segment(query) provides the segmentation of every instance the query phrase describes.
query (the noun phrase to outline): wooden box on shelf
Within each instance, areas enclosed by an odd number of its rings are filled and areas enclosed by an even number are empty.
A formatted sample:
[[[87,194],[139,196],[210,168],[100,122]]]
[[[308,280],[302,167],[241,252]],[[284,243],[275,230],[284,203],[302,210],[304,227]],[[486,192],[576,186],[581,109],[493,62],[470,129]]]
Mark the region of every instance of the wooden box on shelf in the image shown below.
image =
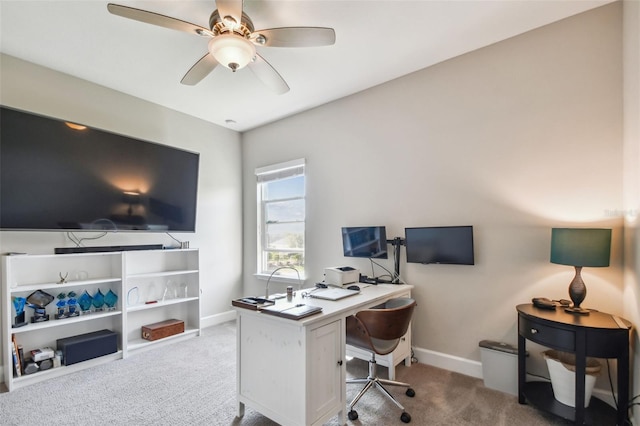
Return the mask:
[[[152,341],[167,337],[184,332],[184,321],[176,319],[167,320],[147,325],[142,327],[142,338],[146,340]]]

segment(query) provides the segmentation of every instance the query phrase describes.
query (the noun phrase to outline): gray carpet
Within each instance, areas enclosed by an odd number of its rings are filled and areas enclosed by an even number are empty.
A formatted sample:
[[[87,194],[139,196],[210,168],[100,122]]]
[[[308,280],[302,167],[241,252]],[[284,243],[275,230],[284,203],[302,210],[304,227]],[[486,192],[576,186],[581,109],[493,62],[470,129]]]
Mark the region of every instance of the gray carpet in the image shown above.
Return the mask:
[[[110,425],[134,424],[141,425],[252,425],[268,426],[276,424],[248,407],[243,419],[236,419],[237,404],[235,397],[236,364],[235,321],[204,329],[202,336],[55,379],[46,381],[10,392],[0,393],[0,425],[53,424]],[[406,397],[401,389],[391,389],[411,415],[413,425],[491,425],[566,425],[567,423],[539,412],[528,406],[518,404],[516,397],[485,388],[480,380],[421,364],[415,364],[409,368],[402,365],[397,368],[397,380],[410,382],[417,393],[415,398]],[[356,406],[360,418],[348,425],[402,425],[399,410],[376,391],[369,391]],[[346,365],[349,376],[365,376],[367,367],[366,362],[353,360]],[[353,397],[359,389],[359,385],[350,385],[347,389],[347,398]],[[337,417],[329,425],[338,426]],[[386,375],[386,368],[379,368],[381,374]]]

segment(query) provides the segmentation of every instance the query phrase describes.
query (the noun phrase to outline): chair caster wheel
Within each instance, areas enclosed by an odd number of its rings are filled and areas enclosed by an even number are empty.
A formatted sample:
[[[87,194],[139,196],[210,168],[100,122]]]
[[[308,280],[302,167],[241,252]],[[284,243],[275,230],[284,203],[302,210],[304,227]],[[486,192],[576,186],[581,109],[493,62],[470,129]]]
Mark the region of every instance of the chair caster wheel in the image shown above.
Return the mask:
[[[411,417],[408,413],[404,412],[403,412],[400,417],[401,421],[405,423],[409,423],[411,421]]]
[[[415,392],[412,388],[408,388],[406,392],[406,395],[410,397],[414,397],[415,396]]]
[[[353,421],[358,419],[358,413],[354,410],[352,410],[348,412],[348,418]]]

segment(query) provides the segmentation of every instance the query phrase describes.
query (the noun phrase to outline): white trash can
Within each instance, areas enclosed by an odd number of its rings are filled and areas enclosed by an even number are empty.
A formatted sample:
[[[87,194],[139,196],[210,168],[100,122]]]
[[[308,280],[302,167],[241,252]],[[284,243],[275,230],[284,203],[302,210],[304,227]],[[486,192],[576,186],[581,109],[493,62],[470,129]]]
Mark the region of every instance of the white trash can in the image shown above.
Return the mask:
[[[571,407],[575,407],[575,365],[576,363],[574,354],[553,350],[548,350],[542,353],[546,360],[549,372],[554,395],[555,399],[563,404]],[[585,377],[585,409],[589,405],[597,374],[601,371],[601,366],[598,360],[594,358],[587,358],[586,362]]]
[[[518,367],[518,351],[517,347],[506,343],[488,340],[484,340],[479,343],[481,353],[481,357],[484,385],[488,388],[518,396],[518,383],[517,379]]]

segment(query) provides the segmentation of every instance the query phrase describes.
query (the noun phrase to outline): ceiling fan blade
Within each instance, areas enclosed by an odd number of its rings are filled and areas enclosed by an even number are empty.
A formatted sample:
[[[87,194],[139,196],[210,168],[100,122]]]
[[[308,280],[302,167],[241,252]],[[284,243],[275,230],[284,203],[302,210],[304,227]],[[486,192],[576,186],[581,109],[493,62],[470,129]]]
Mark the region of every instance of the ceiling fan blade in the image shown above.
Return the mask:
[[[198,25],[160,14],[130,7],[110,3],[107,5],[108,11],[112,14],[146,23],[163,27],[180,31],[194,33],[198,35],[209,36],[213,36],[212,32],[208,29]]]
[[[289,91],[289,87],[285,81],[275,69],[263,58],[257,53],[254,62],[250,62],[248,66],[255,75],[268,87],[278,94],[283,94]]]
[[[275,28],[259,30],[254,32],[251,37],[252,41],[259,45],[274,47],[307,47],[333,45],[336,39],[334,29],[322,27],[283,27],[281,28]],[[264,43],[260,40],[264,37]]]
[[[241,24],[243,9],[243,0],[216,0],[217,9],[220,16],[223,20],[227,16],[231,16],[235,20],[237,24]]]
[[[213,71],[213,70],[218,64],[217,60],[208,52],[204,56],[193,65],[180,81],[182,84],[189,85],[195,85],[201,81],[206,76]]]

